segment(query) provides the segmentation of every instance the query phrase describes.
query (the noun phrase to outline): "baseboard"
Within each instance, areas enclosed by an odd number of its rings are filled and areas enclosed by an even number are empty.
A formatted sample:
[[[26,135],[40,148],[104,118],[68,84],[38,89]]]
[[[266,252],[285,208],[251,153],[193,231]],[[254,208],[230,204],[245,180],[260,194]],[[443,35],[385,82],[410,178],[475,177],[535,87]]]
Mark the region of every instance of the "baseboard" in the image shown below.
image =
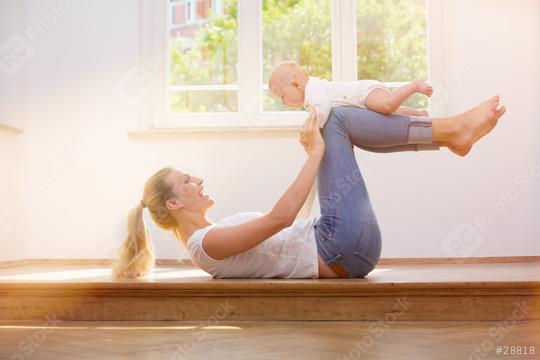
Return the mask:
[[[451,258],[435,257],[437,258],[381,258],[377,265],[415,265],[438,264],[474,264],[497,263],[511,263],[540,262],[540,256],[508,256],[506,257],[473,257]],[[34,258],[32,259],[24,259],[0,261],[0,268],[12,267],[28,265],[84,265],[111,266],[113,259],[93,258],[82,259],[80,258]],[[156,265],[194,265],[190,259],[156,259]]]
[[[0,261],[0,268],[13,267],[27,265],[31,264],[30,259],[16,259],[14,260],[6,260]]]
[[[381,258],[377,265],[415,265],[438,264],[453,264],[457,263],[464,264],[501,263],[512,263],[535,262],[540,261],[540,256],[503,256],[501,257],[445,257],[423,258]]]
[[[66,265],[70,266],[75,265],[84,265],[107,266],[112,265],[113,259],[95,258],[89,258],[85,259],[77,258],[36,258],[32,259],[20,259],[16,260],[0,261],[0,268],[12,267],[30,265]],[[156,265],[193,265],[192,261],[189,259],[156,259]]]

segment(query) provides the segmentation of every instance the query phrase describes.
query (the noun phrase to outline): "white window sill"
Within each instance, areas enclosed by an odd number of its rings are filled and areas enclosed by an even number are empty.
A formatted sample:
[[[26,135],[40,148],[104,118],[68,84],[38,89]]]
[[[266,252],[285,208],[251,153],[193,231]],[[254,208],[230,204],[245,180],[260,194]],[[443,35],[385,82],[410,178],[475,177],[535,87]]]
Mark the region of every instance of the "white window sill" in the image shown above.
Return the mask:
[[[181,128],[163,128],[140,130],[127,131],[128,136],[133,138],[162,137],[192,136],[215,137],[276,137],[291,136],[295,137],[299,135],[301,126],[288,126],[278,127],[274,126],[270,127],[264,126],[254,126],[250,127],[215,127],[207,128],[203,127]]]
[[[170,134],[182,135],[191,134],[214,136],[218,135],[223,137],[243,135],[259,137],[268,135],[271,136],[283,136],[289,134],[293,134],[297,135],[302,127],[307,116],[307,113],[302,111],[294,112],[269,112],[244,116],[238,113],[220,113],[210,114],[206,113],[182,114],[167,114],[164,116],[151,116],[143,117],[138,124],[134,124],[133,128],[128,129],[128,135],[132,136]]]

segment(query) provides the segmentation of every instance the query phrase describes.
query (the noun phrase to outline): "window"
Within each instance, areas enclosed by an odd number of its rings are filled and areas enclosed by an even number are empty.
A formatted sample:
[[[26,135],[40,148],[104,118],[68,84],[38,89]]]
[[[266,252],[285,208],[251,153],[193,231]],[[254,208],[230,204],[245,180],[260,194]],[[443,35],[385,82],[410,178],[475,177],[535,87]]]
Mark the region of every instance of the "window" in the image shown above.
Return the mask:
[[[426,18],[426,0],[357,0],[357,79],[375,79],[386,82],[391,87],[397,87],[416,79],[428,79],[427,39]],[[405,105],[426,108],[428,104],[427,97],[415,94]]]
[[[152,11],[141,10],[143,17],[143,32],[150,31],[143,58],[163,60],[166,65],[154,74],[157,85],[145,112],[147,126],[158,128],[227,128],[266,127],[295,128],[303,123],[306,113],[301,109],[287,109],[268,95],[267,83],[271,70],[280,61],[295,60],[305,67],[312,75],[337,81],[348,81],[371,78],[381,80],[394,88],[417,78],[429,80],[428,73],[432,76],[442,56],[438,53],[428,58],[428,48],[432,49],[442,31],[438,30],[428,36],[429,16],[435,16],[433,23],[441,25],[442,0],[160,0],[145,3]],[[428,107],[427,99],[417,96],[406,105],[417,107]],[[160,20],[168,17],[171,21],[166,23]]]
[[[295,110],[282,105],[279,101],[268,94],[268,80],[272,70],[276,64],[282,61],[293,60],[305,67],[311,75],[332,80],[332,65],[331,0],[305,0],[295,1],[273,0],[262,0],[263,53],[263,111],[288,111]]]
[[[186,21],[189,25],[178,29],[173,27],[170,31],[169,49],[170,55],[169,82],[169,110],[173,113],[195,113],[236,112],[238,100],[237,64],[238,54],[238,37],[236,9],[236,2],[229,1],[220,13],[215,13],[211,8],[211,1],[200,0],[196,1],[187,0],[187,4]],[[194,23],[195,15],[195,9],[202,9],[200,22]],[[171,11],[174,11],[176,1],[171,1]]]

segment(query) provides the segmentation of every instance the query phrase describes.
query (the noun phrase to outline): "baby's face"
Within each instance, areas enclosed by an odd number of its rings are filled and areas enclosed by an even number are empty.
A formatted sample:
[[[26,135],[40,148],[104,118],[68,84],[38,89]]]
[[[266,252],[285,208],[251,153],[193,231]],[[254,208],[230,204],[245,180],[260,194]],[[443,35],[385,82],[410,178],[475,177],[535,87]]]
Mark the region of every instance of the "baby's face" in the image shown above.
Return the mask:
[[[304,104],[304,91],[302,87],[295,83],[287,83],[281,82],[281,86],[274,89],[273,96],[277,98],[285,105],[291,107],[302,107]]]
[[[295,86],[292,84],[283,87],[280,91],[280,99],[284,105],[291,107],[299,107],[303,106],[304,102],[304,92],[299,86]]]

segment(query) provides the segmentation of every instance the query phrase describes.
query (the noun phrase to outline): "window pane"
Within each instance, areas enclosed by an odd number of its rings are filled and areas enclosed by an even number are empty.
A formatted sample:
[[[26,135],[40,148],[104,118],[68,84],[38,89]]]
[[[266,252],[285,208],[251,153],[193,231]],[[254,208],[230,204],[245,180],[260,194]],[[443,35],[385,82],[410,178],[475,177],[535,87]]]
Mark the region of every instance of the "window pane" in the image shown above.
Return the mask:
[[[238,33],[237,28],[237,0],[170,0],[170,69],[169,84],[176,87],[170,93],[171,111],[176,112],[235,111],[237,111],[237,90],[219,90],[219,85],[234,85],[238,83],[237,76]],[[211,91],[201,91],[197,94],[193,89],[193,85],[216,85]],[[210,103],[210,99],[226,99],[227,103],[214,105]],[[189,90],[182,94],[181,86],[189,86]]]
[[[427,109],[428,107],[428,99],[425,95],[416,93],[409,97],[402,105],[402,106],[406,106],[416,108]],[[394,87],[390,87],[390,91],[391,89],[392,91],[397,88]]]
[[[297,111],[301,109],[290,108],[285,106],[277,99],[269,95],[268,90],[269,89],[263,89],[263,111]]]
[[[189,91],[171,92],[170,97],[170,108],[172,112],[231,112],[236,111],[238,100],[237,95],[238,91],[230,91],[225,90],[221,91]]]
[[[331,0],[263,0],[263,81],[266,86],[273,67],[282,61],[295,61],[304,67],[311,75],[332,80],[331,45]],[[285,107],[278,101],[269,97],[267,91],[263,89],[263,111],[299,110]]]
[[[375,79],[386,82],[407,82],[417,79],[427,80],[428,71],[427,62],[426,9],[425,0],[357,0],[357,31],[358,79]],[[427,101],[426,97],[416,96],[407,105],[418,107],[427,107]]]

